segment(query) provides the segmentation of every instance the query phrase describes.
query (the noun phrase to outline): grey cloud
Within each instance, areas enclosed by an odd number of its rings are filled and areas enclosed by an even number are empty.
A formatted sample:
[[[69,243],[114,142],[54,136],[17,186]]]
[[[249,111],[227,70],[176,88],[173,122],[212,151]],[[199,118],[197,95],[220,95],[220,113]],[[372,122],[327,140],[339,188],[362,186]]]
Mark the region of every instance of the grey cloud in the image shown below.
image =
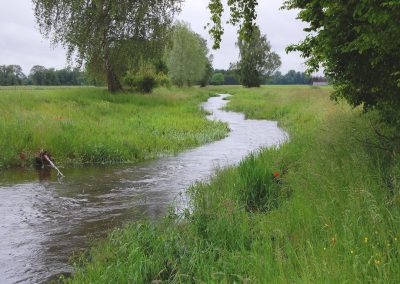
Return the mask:
[[[27,73],[33,65],[39,64],[48,67],[63,68],[66,64],[65,51],[60,47],[52,48],[48,39],[44,39],[35,26],[32,4],[30,0],[16,0],[12,1],[0,0],[2,9],[0,9],[0,64],[20,64]],[[294,53],[287,55],[285,49],[289,44],[298,42],[304,38],[305,34],[302,30],[305,25],[296,19],[296,11],[279,10],[283,0],[260,0],[258,10],[258,23],[270,41],[273,49],[280,54],[282,61],[281,71],[285,72],[290,69],[305,70],[304,61],[298,54]],[[211,39],[204,27],[209,20],[209,13],[207,9],[208,0],[186,0],[182,13],[177,18],[189,23],[194,31],[200,34],[208,40],[210,48],[212,44]],[[215,68],[228,68],[230,62],[236,61],[238,57],[238,51],[235,45],[237,37],[236,28],[227,25],[220,50],[212,50]]]

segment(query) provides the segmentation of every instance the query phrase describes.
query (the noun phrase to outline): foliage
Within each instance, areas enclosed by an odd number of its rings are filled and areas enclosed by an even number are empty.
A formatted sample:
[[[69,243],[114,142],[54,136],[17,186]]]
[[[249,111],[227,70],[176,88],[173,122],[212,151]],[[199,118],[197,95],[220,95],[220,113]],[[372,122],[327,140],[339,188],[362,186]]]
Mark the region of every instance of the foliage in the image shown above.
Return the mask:
[[[219,72],[215,73],[214,73],[211,80],[211,84],[214,85],[220,85],[224,84],[225,80],[224,74]]]
[[[213,74],[212,58],[210,55],[208,61],[206,64],[205,71],[203,76],[200,82],[200,87],[206,87],[209,83],[211,79]]]
[[[169,78],[165,73],[161,72],[159,73],[158,73],[156,78],[157,82],[158,85],[163,87],[170,88],[171,86],[171,82]]]
[[[69,0],[65,1],[49,0],[33,0],[35,15],[40,31],[46,36],[52,36],[53,43],[60,43],[67,48],[69,60],[75,57],[78,63],[86,63],[89,72],[101,79],[106,78],[109,91],[114,92],[121,89],[120,79],[133,64],[141,57],[154,57],[162,52],[168,30],[175,12],[179,10],[182,0],[172,0],[124,1],[120,0],[116,1],[107,0],[91,1]]]
[[[208,51],[205,40],[201,38],[202,37],[192,31],[186,23],[177,23],[174,29],[172,37],[172,48],[166,52],[166,62],[168,69],[168,73],[172,82],[176,85],[181,87],[185,85],[190,86],[201,80],[205,75],[210,60],[207,55]]]
[[[54,86],[61,85],[65,86],[68,85],[83,85],[85,82],[85,76],[83,72],[76,68],[74,69],[67,68],[58,70],[56,70],[53,68],[46,68],[39,65],[34,65],[31,69],[28,79],[29,79],[28,84],[39,85],[50,85]]]
[[[311,77],[307,74],[303,72],[297,72],[294,70],[290,70],[284,75],[278,71],[274,73],[271,77],[267,82],[267,84],[280,85],[307,85],[312,83],[312,81]]]
[[[300,9],[299,18],[308,23],[309,27],[304,30],[310,33],[301,44],[289,46],[288,51],[300,51],[307,60],[310,72],[317,70],[322,66],[335,88],[333,95],[334,99],[344,98],[353,106],[363,105],[364,110],[379,109],[384,120],[395,125],[400,126],[400,114],[398,110],[400,106],[400,27],[399,23],[400,13],[400,1],[371,1],[367,0],[334,2],[328,1],[305,1],[292,0],[284,2],[287,9]]]
[[[197,106],[209,98],[209,91],[202,89],[170,89],[158,88],[151,94],[145,96],[130,92],[124,92],[116,96],[109,94],[104,88],[86,87],[1,87],[0,92],[0,168],[15,166],[29,165],[38,150],[47,148],[61,166],[91,163],[136,162],[157,157],[163,154],[171,154],[225,137],[228,130],[225,124],[218,122],[212,122],[206,119],[206,113]]]
[[[254,27],[251,37],[245,42],[240,36],[238,39],[237,46],[239,47],[240,55],[239,61],[236,63],[231,65],[231,69],[236,71],[242,84],[246,87],[259,87],[261,83],[273,73],[276,69],[280,67],[281,63],[279,55],[271,51],[271,47],[265,35],[262,35],[258,27]]]
[[[240,83],[237,77],[237,74],[232,70],[217,69],[213,72],[216,73],[222,73],[224,76],[224,81],[223,85],[240,85]]]
[[[239,32],[241,38],[247,41],[251,38],[255,26],[255,22],[257,15],[255,9],[258,4],[258,0],[228,0],[227,4],[230,10],[230,18],[227,22],[235,26],[240,25]],[[221,40],[224,30],[222,20],[224,10],[223,3],[219,0],[210,0],[208,7],[211,13],[211,20],[212,24],[208,22],[207,26],[210,34],[214,40],[214,49],[219,49]]]
[[[9,66],[4,65],[0,65],[0,86],[2,86],[21,85],[25,83],[26,79],[26,77],[23,72],[21,67],[18,65],[7,65]]]
[[[242,162],[240,168],[234,167],[219,171],[209,183],[198,184],[190,189],[191,206],[181,218],[171,214],[162,221],[151,224],[140,222],[115,231],[104,241],[90,251],[89,256],[82,257],[83,266],[77,266],[74,278],[67,280],[72,283],[129,282],[132,278],[138,283],[160,282],[175,283],[396,283],[400,281],[399,265],[400,233],[398,222],[400,215],[399,161],[398,155],[382,150],[377,143],[381,142],[370,128],[370,119],[374,121],[374,116],[360,116],[358,111],[342,105],[335,105],[329,99],[330,88],[270,86],[257,89],[230,88],[220,87],[214,91],[234,93],[227,109],[244,112],[248,118],[276,119],[290,132],[290,142],[277,148],[265,149]],[[280,173],[278,200],[277,207],[266,214],[248,211],[243,203],[243,193],[251,193],[252,186],[273,183],[275,170]]]
[[[136,72],[129,70],[124,78],[125,83],[129,86],[134,88],[138,91],[142,93],[150,93],[156,86],[157,88],[158,81],[158,77],[156,73],[155,68],[152,64],[142,64],[138,71]]]

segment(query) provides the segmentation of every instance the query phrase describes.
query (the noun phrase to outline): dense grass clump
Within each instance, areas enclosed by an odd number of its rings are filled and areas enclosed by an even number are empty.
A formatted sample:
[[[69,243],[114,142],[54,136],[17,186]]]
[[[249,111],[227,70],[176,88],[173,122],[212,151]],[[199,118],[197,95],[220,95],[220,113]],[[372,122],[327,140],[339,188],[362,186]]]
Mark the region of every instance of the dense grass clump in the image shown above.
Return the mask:
[[[199,89],[156,89],[152,95],[129,93],[109,94],[106,90],[99,88],[20,88],[0,88],[0,134],[0,168],[15,166],[28,165],[37,152],[43,149],[50,151],[58,163],[65,164],[134,162],[176,152],[224,137],[229,132],[225,124],[208,121],[205,117],[205,113],[199,107],[200,102],[207,100],[210,92]]]
[[[400,283],[400,163],[397,152],[388,146],[382,147],[382,143],[371,126],[376,120],[372,113],[367,116],[344,105],[334,105],[329,99],[330,88],[292,87],[265,87],[260,89],[247,89],[235,88],[223,90],[234,94],[227,109],[242,111],[250,118],[276,119],[290,132],[290,142],[278,148],[265,149],[248,157],[238,166],[219,171],[210,183],[197,185],[190,189],[191,207],[182,218],[171,214],[158,224],[133,224],[123,229],[114,231],[107,239],[89,252],[90,257],[77,264],[75,276],[66,282],[79,283],[98,283],[121,282],[148,283],[152,281],[174,283],[367,283]]]

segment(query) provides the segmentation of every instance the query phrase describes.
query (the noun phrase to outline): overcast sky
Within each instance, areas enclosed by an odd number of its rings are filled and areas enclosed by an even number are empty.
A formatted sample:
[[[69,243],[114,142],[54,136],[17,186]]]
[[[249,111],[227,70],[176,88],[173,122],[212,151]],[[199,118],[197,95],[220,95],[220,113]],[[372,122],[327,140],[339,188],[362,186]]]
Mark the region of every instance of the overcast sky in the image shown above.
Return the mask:
[[[20,64],[27,74],[33,65],[42,65],[46,67],[62,68],[67,65],[65,51],[60,47],[51,47],[49,40],[43,38],[36,28],[31,0],[0,0],[0,64]],[[258,23],[261,29],[262,33],[266,34],[272,45],[272,49],[280,55],[282,60],[282,65],[280,69],[284,73],[291,69],[305,71],[304,60],[296,53],[285,54],[285,49],[287,45],[298,42],[306,36],[302,30],[305,24],[296,19],[296,11],[279,10],[283,0],[260,0],[258,10]],[[211,48],[212,42],[204,28],[210,17],[207,7],[208,0],[186,0],[183,10],[178,19],[188,22],[193,30],[208,40]],[[236,29],[227,25],[220,50],[212,50],[214,57],[214,68],[228,68],[230,62],[237,61],[238,51],[235,44],[237,38]]]

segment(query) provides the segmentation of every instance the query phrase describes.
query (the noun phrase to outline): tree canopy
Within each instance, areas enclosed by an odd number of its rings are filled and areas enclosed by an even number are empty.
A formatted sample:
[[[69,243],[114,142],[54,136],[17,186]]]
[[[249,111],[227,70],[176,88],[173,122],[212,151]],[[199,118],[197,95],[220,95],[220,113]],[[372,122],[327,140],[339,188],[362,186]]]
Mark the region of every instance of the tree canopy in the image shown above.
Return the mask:
[[[307,60],[307,64],[311,72],[323,67],[326,74],[330,79],[335,88],[333,99],[344,98],[353,106],[362,105],[367,110],[377,108],[387,122],[400,125],[400,115],[398,111],[400,104],[400,29],[399,21],[400,17],[400,0],[385,1],[371,0],[347,1],[309,1],[292,0],[284,2],[287,9],[300,9],[298,17],[310,25],[304,30],[310,33],[303,42],[289,47],[287,51],[300,51]]]
[[[0,65],[0,85],[5,86],[18,85],[22,85],[26,81],[26,77],[23,72],[21,67],[18,65]]]
[[[166,53],[166,60],[169,76],[172,82],[178,86],[186,85],[190,86],[202,80],[205,77],[209,71],[211,58],[208,55],[208,49],[205,40],[191,30],[187,24],[183,23],[177,23],[173,30],[172,41],[172,46]]]
[[[91,72],[103,77],[107,80],[109,91],[118,91],[121,87],[120,80],[128,68],[142,56],[149,56],[160,53],[164,49],[159,47],[165,40],[168,28],[172,21],[174,13],[178,11],[183,0],[148,0],[144,1],[126,0],[96,0],[92,1],[70,0],[59,1],[55,0],[33,0],[36,19],[41,32],[52,39],[54,43],[60,43],[67,48],[69,60],[75,59],[79,63],[85,63]]]
[[[240,57],[238,62],[231,65],[231,68],[236,71],[241,82],[246,87],[259,87],[276,69],[280,67],[281,63],[279,55],[271,51],[271,46],[265,35],[262,35],[258,27],[254,27],[251,37],[246,41],[239,36],[237,46],[239,47]]]
[[[230,12],[230,18],[227,22],[235,26],[239,26],[239,33],[241,37],[246,40],[249,40],[255,26],[255,21],[257,17],[256,8],[258,4],[258,0],[228,0],[227,2]],[[223,2],[220,0],[210,0],[208,7],[211,13],[211,23],[207,24],[210,34],[214,40],[214,45],[212,46],[216,49],[219,48],[222,36],[224,32],[223,21],[222,19],[224,11]]]

